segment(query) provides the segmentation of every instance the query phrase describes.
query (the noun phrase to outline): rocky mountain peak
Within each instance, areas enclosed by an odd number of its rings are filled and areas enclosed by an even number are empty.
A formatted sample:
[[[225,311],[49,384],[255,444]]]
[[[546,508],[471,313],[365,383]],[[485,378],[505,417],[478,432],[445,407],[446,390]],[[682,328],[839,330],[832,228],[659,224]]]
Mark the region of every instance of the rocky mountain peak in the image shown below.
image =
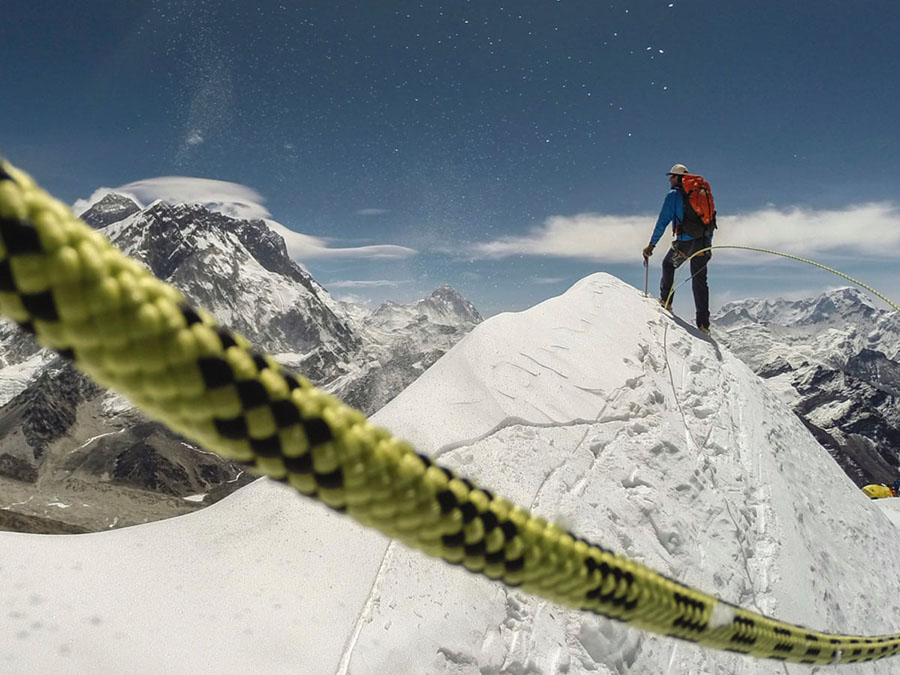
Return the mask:
[[[873,318],[877,310],[868,294],[856,288],[845,287],[826,292],[815,297],[796,300],[774,299],[749,299],[724,304],[718,313],[716,320],[718,324],[730,326],[745,323],[775,324],[785,326],[822,324],[831,322],[850,321]]]
[[[120,221],[141,210],[140,206],[131,198],[120,193],[110,192],[80,215],[81,219],[96,229],[101,229],[113,223]]]
[[[476,324],[482,322],[482,317],[472,303],[466,299],[450,285],[444,285],[434,291],[420,303],[431,312],[433,321],[435,316],[444,316],[450,319]]]
[[[320,382],[335,370],[343,371],[361,342],[346,316],[341,315],[336,303],[321,286],[289,256],[283,238],[264,221],[235,218],[212,210],[200,204],[173,204],[160,200],[103,230],[113,243],[127,254],[140,260],[158,277],[178,287],[193,304],[206,308],[224,325],[246,337],[268,352],[307,355],[304,365],[310,378]]]
[[[802,322],[809,323],[818,323],[823,321],[865,317],[871,316],[875,309],[867,294],[855,288],[846,287],[827,292],[809,301],[799,303],[798,307],[806,312]]]
[[[386,301],[373,311],[368,319],[369,324],[384,327],[391,325],[407,324],[422,322],[452,327],[466,326],[470,328],[483,320],[475,306],[451,286],[443,285],[424,298],[410,304],[405,305],[390,301]]]

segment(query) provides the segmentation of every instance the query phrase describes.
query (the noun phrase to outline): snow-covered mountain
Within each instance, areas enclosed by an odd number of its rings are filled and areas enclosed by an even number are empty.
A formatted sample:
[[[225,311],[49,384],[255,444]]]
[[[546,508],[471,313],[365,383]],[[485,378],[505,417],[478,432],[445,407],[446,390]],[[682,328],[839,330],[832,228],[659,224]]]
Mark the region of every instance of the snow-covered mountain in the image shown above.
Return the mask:
[[[364,370],[337,381],[330,388],[333,393],[350,405],[365,411],[375,411],[381,408],[426,370],[483,319],[476,308],[453,288],[445,285],[436,290],[428,297],[407,305],[390,302],[383,304],[372,312],[360,307],[347,307],[364,342],[364,350],[369,358]]]
[[[857,484],[891,482],[900,476],[900,318],[896,312],[879,309],[866,293],[852,288],[842,288],[810,299],[794,301],[753,299],[726,304],[714,317],[717,337],[767,381],[772,388],[791,406],[817,438]]]
[[[672,577],[759,611],[816,629],[865,634],[895,633],[900,627],[898,532],[881,510],[895,505],[870,501],[857,489],[793,414],[744,363],[710,339],[686,328],[638,291],[605,274],[585,278],[564,294],[521,313],[497,315],[481,324],[372,419],[461,474],[605,547],[628,554]],[[0,644],[0,663],[11,672],[147,671],[156,672],[453,673],[616,674],[677,673],[806,674],[810,667],[758,660],[649,634],[591,614],[570,611],[398,545],[279,484],[261,480],[196,514],[111,532],[55,537],[0,533],[4,582],[0,590],[0,629],[11,638]],[[848,675],[900,674],[900,659],[840,667]]]
[[[112,223],[120,221],[141,210],[140,206],[128,196],[112,192],[92,204],[78,215],[84,220],[96,228],[102,228]]]
[[[5,405],[24,390],[50,362],[57,358],[56,354],[47,350],[43,350],[31,336],[25,333],[14,323],[3,320],[0,324],[0,407]]]
[[[359,402],[359,408],[371,413],[383,398],[367,392],[368,384],[354,382],[387,376],[403,384],[400,389],[389,387],[391,397],[422,372],[417,361],[434,362],[433,352],[443,353],[481,319],[476,309],[452,288],[443,286],[429,297],[407,306],[389,303],[368,314],[336,300],[289,256],[283,237],[276,231],[286,229],[274,221],[236,219],[197,205],[156,203],[100,228],[122,251],[144,263],[155,275],[181,289],[192,303],[209,311],[222,323],[327,389],[337,388]],[[110,193],[81,216],[90,224],[99,227],[91,216],[109,200],[119,204],[124,197]],[[402,350],[404,359],[393,354]]]
[[[210,311],[220,323],[243,335],[268,353],[303,354],[304,370],[312,380],[320,381],[346,367],[350,357],[360,346],[359,339],[326,291],[288,256],[283,239],[261,220],[239,220],[209,210],[202,206],[156,202],[122,220],[102,227],[101,231],[121,250],[144,263],[159,278],[176,286],[196,305]],[[91,212],[112,196],[108,196],[81,217],[92,226]]]
[[[391,302],[383,303],[365,320],[373,327],[388,332],[400,330],[412,323],[421,323],[425,321],[436,325],[456,327],[461,321],[471,325],[481,322],[482,318],[475,307],[451,287],[446,285],[433,292],[430,296],[409,305],[402,305]]]
[[[266,221],[236,219],[197,205],[173,205],[158,201],[143,209],[125,195],[110,193],[92,204],[81,216],[160,277],[181,289],[193,304],[212,312],[221,323],[244,335],[284,363],[367,412],[373,412],[407,386],[480,320],[475,308],[448,286],[409,307],[396,305],[370,320],[370,312],[350,312],[288,256],[283,238]],[[6,509],[0,528],[35,531],[93,530],[144,522],[194,510],[211,503],[249,481],[241,468],[205,452],[143,416],[117,396],[101,391],[52,353],[40,349],[32,339],[9,323],[0,325],[0,452],[0,509]]]

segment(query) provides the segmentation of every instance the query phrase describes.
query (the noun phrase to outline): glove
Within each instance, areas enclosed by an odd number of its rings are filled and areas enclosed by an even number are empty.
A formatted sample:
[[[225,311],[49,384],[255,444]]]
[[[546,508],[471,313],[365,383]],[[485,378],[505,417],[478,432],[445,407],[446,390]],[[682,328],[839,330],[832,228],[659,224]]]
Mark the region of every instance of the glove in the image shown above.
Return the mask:
[[[652,255],[655,247],[655,245],[651,243],[643,249],[642,253],[645,260],[649,259]]]

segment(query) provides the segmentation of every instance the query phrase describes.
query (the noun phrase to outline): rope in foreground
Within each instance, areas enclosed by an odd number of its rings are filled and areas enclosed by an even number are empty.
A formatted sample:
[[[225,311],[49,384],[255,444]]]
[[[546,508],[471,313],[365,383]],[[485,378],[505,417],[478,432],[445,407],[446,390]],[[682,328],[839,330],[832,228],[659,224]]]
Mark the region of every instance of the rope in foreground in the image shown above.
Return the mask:
[[[781,622],[738,607],[680,583],[543,520],[444,468],[366,420],[364,415],[314,388],[306,379],[288,373],[270,357],[254,350],[244,338],[220,326],[206,313],[189,305],[179,291],[157,279],[40,189],[26,174],[0,161],[0,311],[101,384],[116,389],[156,419],[208,449],[249,466],[424,552],[569,607],[593,612],[646,630],[744,654],[811,664],[866,662],[898,654],[900,634],[872,637],[827,634]]]

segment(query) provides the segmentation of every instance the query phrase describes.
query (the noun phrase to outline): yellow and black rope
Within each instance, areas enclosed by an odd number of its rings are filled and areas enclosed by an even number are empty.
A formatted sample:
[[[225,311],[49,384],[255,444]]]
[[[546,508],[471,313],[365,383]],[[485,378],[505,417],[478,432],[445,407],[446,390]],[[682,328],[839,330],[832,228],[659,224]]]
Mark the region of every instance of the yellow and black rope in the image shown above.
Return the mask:
[[[576,609],[594,612],[651,631],[753,656],[813,664],[862,662],[896,655],[900,649],[900,635],[865,637],[826,634],[782,622],[737,607],[671,579],[560,528],[454,474],[367,421],[363,414],[319,391],[303,378],[290,374],[269,357],[254,350],[245,339],[220,326],[205,312],[191,307],[179,291],[157,279],[73,215],[67,207],[40,190],[30,177],[4,162],[0,166],[0,312],[37,336],[40,343],[63,354],[99,383],[123,393],[153,417],[209,449],[247,465],[416,548],[508,584]]]

